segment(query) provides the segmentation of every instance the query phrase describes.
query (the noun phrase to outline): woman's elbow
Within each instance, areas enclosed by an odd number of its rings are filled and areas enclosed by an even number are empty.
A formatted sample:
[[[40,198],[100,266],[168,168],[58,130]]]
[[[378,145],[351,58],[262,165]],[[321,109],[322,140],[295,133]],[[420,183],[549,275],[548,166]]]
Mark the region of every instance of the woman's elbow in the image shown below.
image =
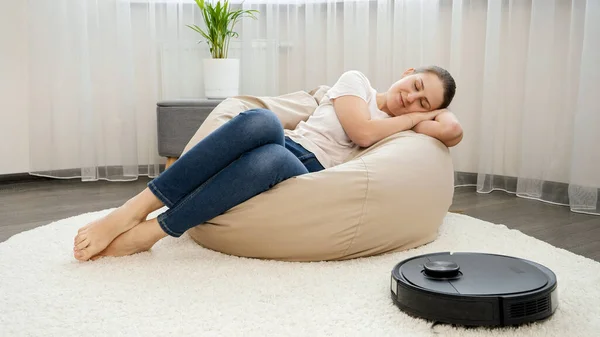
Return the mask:
[[[457,122],[447,124],[443,133],[443,142],[449,147],[457,145],[462,139],[463,135],[463,131],[462,126]]]
[[[367,138],[360,138],[353,142],[360,147],[365,148],[370,147],[370,146],[375,143],[373,142]]]

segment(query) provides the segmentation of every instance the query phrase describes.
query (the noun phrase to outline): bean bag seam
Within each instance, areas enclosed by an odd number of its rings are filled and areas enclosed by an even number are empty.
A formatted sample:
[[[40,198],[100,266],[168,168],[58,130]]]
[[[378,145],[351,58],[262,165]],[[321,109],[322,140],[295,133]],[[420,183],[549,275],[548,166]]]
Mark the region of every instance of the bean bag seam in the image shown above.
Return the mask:
[[[346,256],[349,249],[351,248],[355,241],[360,226],[365,215],[365,211],[367,200],[368,193],[369,189],[369,183],[370,181],[369,176],[369,172],[366,164],[363,159],[364,158],[358,158],[364,166],[367,180],[367,185],[365,189],[365,191],[361,215],[356,226],[354,234],[352,239],[350,243],[344,252],[342,256]]]

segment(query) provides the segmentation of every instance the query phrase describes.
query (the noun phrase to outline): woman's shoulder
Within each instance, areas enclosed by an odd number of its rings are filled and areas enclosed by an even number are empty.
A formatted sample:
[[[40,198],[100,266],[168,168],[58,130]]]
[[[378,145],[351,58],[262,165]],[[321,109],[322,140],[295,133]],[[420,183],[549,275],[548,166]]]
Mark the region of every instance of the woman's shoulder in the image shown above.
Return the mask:
[[[348,70],[343,73],[335,84],[328,90],[326,95],[328,99],[334,99],[343,96],[348,95],[361,97],[363,99],[368,102],[373,98],[373,93],[374,89],[371,87],[370,83],[365,74],[357,70]]]
[[[339,78],[333,88],[353,88],[357,90],[364,90],[368,92],[372,89],[371,83],[367,77],[364,73],[358,70],[348,70],[343,73]]]
[[[340,79],[356,80],[364,82],[370,85],[370,82],[366,75],[362,72],[358,70],[348,70],[343,73],[340,77]]]

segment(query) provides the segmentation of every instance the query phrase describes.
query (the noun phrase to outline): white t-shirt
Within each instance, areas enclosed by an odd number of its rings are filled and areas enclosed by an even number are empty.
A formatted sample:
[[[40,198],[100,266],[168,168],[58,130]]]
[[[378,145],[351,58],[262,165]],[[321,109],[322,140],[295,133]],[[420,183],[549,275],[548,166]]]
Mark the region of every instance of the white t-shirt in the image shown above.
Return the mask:
[[[365,75],[358,71],[349,71],[344,73],[328,91],[318,107],[306,122],[300,122],[294,130],[285,130],[285,134],[294,141],[313,153],[325,169],[347,162],[349,156],[358,146],[350,140],[338,119],[331,100],[341,96],[350,95],[359,97],[366,101],[370,114],[371,120],[383,119],[391,116],[378,109],[376,101],[376,90],[372,88],[369,81]]]

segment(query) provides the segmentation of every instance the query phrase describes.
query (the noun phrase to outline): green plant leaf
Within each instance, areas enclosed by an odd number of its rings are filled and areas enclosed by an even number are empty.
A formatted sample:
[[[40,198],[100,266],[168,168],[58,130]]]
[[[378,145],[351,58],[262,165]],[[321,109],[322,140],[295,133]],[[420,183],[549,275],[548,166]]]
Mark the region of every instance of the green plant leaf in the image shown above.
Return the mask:
[[[247,17],[257,19],[255,14],[260,13],[256,10],[231,10],[229,0],[213,2],[205,2],[205,0],[194,0],[200,11],[206,28],[203,29],[195,25],[186,25],[200,34],[206,41],[209,46],[210,51],[213,58],[226,58],[228,53],[229,46],[231,38],[235,38],[240,37],[238,33],[234,31],[235,26],[242,18]]]
[[[205,39],[210,40],[210,38],[206,32],[199,27],[195,25],[187,25],[188,27],[201,34]]]

